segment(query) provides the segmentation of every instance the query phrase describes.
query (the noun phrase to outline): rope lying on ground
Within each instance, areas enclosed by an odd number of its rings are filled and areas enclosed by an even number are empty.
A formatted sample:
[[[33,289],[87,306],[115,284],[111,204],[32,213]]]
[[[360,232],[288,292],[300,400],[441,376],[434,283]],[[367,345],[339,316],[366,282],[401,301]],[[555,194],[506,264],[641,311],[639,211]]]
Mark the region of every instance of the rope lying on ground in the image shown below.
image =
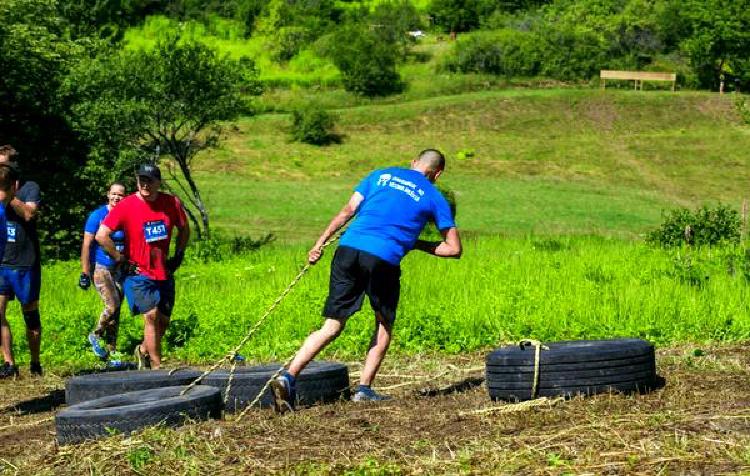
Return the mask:
[[[565,400],[565,397],[557,397],[553,399],[546,397],[541,397],[536,399],[517,403],[491,407],[477,410],[459,412],[460,416],[483,414],[499,413],[502,414],[522,411],[541,406],[553,406]]]
[[[250,339],[264,323],[269,316],[309,270],[312,265],[308,262],[286,288],[276,299],[241,341],[232,350],[199,376],[179,394],[183,395],[200,383],[207,375],[216,370],[225,362],[229,360],[235,361],[231,368],[227,387],[225,395],[225,404],[231,389],[231,384],[236,366],[235,359],[239,351]],[[343,228],[337,234],[322,245],[321,250],[338,240],[343,232]],[[270,380],[253,402],[257,402],[262,394],[270,383]],[[280,369],[274,377],[278,377],[282,369]],[[289,359],[290,363],[293,357]]]

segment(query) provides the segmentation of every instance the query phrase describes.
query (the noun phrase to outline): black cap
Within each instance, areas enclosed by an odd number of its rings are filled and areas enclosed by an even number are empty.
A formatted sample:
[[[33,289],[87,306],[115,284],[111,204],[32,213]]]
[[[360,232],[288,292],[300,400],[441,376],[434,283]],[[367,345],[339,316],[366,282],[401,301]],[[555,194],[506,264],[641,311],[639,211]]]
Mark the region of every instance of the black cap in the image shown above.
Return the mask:
[[[152,179],[161,180],[161,176],[160,169],[155,165],[149,163],[140,165],[136,173],[137,176],[144,176],[152,178]]]

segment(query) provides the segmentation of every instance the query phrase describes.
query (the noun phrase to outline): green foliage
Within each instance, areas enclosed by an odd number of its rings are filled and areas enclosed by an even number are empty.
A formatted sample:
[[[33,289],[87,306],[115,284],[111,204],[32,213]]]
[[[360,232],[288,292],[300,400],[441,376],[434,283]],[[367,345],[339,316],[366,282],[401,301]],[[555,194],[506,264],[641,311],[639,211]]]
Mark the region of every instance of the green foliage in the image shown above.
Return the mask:
[[[716,245],[722,243],[738,243],[740,238],[740,219],[737,211],[726,205],[720,204],[712,208],[705,205],[694,211],[684,208],[674,209],[664,214],[663,222],[659,228],[648,234],[648,241],[663,246],[700,245]]]
[[[383,42],[397,49],[399,57],[404,57],[407,53],[409,48],[415,41],[407,32],[421,29],[425,26],[421,16],[414,5],[410,0],[389,0],[377,4],[367,17],[366,21],[371,27],[376,36]]]
[[[747,312],[750,284],[742,273],[729,273],[728,260],[743,260],[741,251],[733,247],[691,249],[692,265],[703,284],[695,285],[675,271],[674,256],[685,251],[647,246],[641,243],[597,238],[554,237],[562,244],[556,252],[536,247],[537,239],[480,238],[464,240],[465,252],[461,260],[443,260],[418,252],[410,253],[402,263],[402,296],[391,351],[398,353],[419,353],[443,349],[448,352],[475,350],[524,337],[552,340],[625,336],[649,338],[657,344],[714,340],[740,341],[750,338],[750,319]],[[243,336],[304,265],[308,246],[273,244],[250,254],[213,263],[186,262],[177,274],[177,298],[172,322],[186,320],[175,332],[197,324],[184,345],[166,348],[166,365],[175,366],[187,360],[196,365],[222,357]],[[78,264],[69,262],[44,267],[43,282],[59,284],[42,286],[43,317],[47,336],[42,345],[42,359],[51,368],[65,364],[85,367],[98,364],[83,339],[95,323],[102,306],[96,293],[76,290]],[[320,263],[309,271],[241,352],[250,359],[283,360],[294,352],[310,331],[320,325],[319,313],[327,292],[331,249]],[[367,349],[374,317],[366,305],[321,358],[356,359]],[[129,318],[125,309],[122,321],[123,351],[142,337],[142,318]],[[13,332],[23,333],[23,318],[16,305],[7,312]],[[17,358],[23,362],[29,358],[24,338],[14,340]]]
[[[272,58],[276,61],[281,62],[286,62],[293,58],[300,50],[304,45],[308,43],[311,37],[311,33],[306,27],[292,26],[286,26],[278,29],[273,36],[273,40],[270,45]]]
[[[481,0],[432,0],[428,10],[430,15],[433,19],[433,23],[438,26],[445,32],[463,32],[475,29],[479,26],[479,22],[480,14],[479,7],[482,3]]]
[[[538,49],[535,36],[530,33],[512,30],[502,30],[498,31],[482,31],[464,35],[458,39],[451,51],[439,67],[444,70],[453,72],[470,73],[482,73],[509,76],[535,76],[539,70],[539,63],[538,59],[541,53]]]
[[[314,145],[324,145],[340,142],[340,136],[334,132],[335,123],[333,117],[325,109],[314,103],[309,103],[296,109],[292,113],[291,135],[293,140]]]
[[[750,62],[750,2],[746,0],[727,2],[719,0],[688,0],[681,3],[681,13],[688,23],[690,30],[689,36],[683,40],[682,46],[689,55],[703,87],[717,87],[721,72],[736,72],[746,82],[750,82],[750,72],[747,67]]]
[[[69,119],[76,129],[95,148],[90,156],[89,169],[105,169],[124,176],[136,160],[142,160],[156,150],[175,160],[177,171],[169,163],[166,168],[175,187],[183,191],[182,197],[191,217],[190,207],[201,216],[201,224],[194,219],[194,231],[208,235],[208,213],[191,174],[192,159],[198,151],[215,146],[220,132],[219,121],[231,120],[249,111],[245,96],[259,94],[261,89],[253,62],[245,57],[237,61],[221,56],[201,43],[180,41],[178,36],[160,42],[151,50],[127,50],[106,53],[76,66],[65,84],[65,94],[73,104]]]
[[[85,37],[71,38],[71,26],[57,10],[57,3],[51,0],[7,0],[0,2],[0,63],[3,71],[0,77],[0,144],[11,143],[19,152],[23,178],[38,181],[44,197],[56,197],[45,201],[40,218],[40,235],[43,245],[43,254],[46,259],[70,257],[78,251],[83,212],[100,200],[99,191],[105,186],[102,177],[89,175],[83,170],[88,146],[70,127],[65,118],[68,105],[57,92],[72,65],[100,49],[101,43],[94,39]]]
[[[396,69],[396,54],[389,44],[384,44],[377,35],[359,25],[346,25],[336,32],[328,46],[327,53],[341,72],[343,85],[346,90],[361,95],[369,97],[391,95],[403,91],[405,85]]]

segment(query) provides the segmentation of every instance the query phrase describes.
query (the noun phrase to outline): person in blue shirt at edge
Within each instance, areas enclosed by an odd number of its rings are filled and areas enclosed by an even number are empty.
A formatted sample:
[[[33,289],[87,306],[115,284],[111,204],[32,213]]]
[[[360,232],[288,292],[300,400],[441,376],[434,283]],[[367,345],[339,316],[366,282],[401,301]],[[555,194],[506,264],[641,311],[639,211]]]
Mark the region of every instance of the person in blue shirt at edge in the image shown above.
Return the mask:
[[[8,204],[14,197],[16,189],[16,174],[10,166],[0,166],[0,251],[0,260],[2,259],[5,250],[7,238],[7,227],[6,208]]]
[[[95,329],[88,336],[88,340],[95,355],[106,362],[112,367],[119,367],[124,365],[120,355],[116,350],[116,344],[123,293],[122,287],[123,269],[96,243],[95,236],[101,223],[111,210],[125,197],[126,187],[121,182],[115,182],[110,185],[107,195],[107,203],[90,213],[84,227],[84,232],[80,258],[82,271],[79,280],[79,287],[84,290],[88,290],[92,281],[103,302],[104,306]],[[125,246],[125,233],[121,230],[113,232],[111,236],[117,250],[123,253]]]
[[[0,378],[18,377],[19,371],[14,359],[11,329],[5,315],[9,300],[18,299],[23,315],[30,354],[30,362],[29,371],[32,376],[41,376],[43,372],[40,362],[40,354],[42,327],[39,309],[39,301],[41,285],[41,255],[36,220],[41,200],[41,192],[38,184],[34,181],[16,180],[16,189],[15,196],[9,200],[5,209],[7,238],[0,268],[0,332],[2,343],[2,351],[5,362],[0,369]],[[11,145],[0,146],[0,165],[10,167],[14,174],[18,174],[19,166],[17,161],[19,154]]]
[[[400,293],[400,261],[411,249],[417,249],[439,257],[460,258],[462,251],[462,245],[448,202],[433,184],[441,175],[445,167],[445,158],[439,150],[429,149],[423,151],[412,161],[410,169],[395,167],[376,170],[359,183],[348,202],[332,220],[308,254],[308,262],[313,265],[321,259],[323,244],[356,215],[354,220],[342,237],[331,264],[329,294],[322,313],[325,318],[323,326],[308,336],[287,370],[271,383],[276,412],[283,413],[294,409],[296,398],[295,381],[299,374],[312,359],[341,333],[348,318],[361,309],[365,293],[375,313],[376,328],[371,340],[358,388],[352,399],[356,401],[375,401],[389,399],[371,389],[371,385],[389,347]],[[443,238],[438,242],[429,242],[417,239],[428,221],[434,221]]]

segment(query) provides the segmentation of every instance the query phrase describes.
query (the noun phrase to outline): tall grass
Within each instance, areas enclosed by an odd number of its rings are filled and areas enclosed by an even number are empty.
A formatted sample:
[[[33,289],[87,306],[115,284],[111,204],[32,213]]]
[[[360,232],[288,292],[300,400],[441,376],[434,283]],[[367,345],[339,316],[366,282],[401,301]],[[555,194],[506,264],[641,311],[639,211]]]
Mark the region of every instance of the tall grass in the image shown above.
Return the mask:
[[[732,341],[750,338],[749,290],[750,260],[737,248],[664,251],[640,243],[594,237],[508,239],[487,237],[468,241],[461,261],[442,260],[413,251],[403,262],[402,293],[392,350],[407,353],[438,350],[458,353],[524,337],[547,340],[622,337],[642,337],[660,344],[714,340]],[[220,357],[243,336],[303,265],[306,249],[301,245],[269,245],[245,257],[210,264],[188,263],[178,272],[177,301],[172,327],[187,340],[181,345],[177,336],[168,334],[168,340],[179,345],[166,347],[168,360],[203,362]],[[75,362],[79,366],[94,364],[84,337],[93,328],[100,306],[95,292],[76,289],[76,263],[59,263],[45,268],[41,305],[44,327],[43,360],[47,365]],[[242,352],[254,360],[285,359],[321,321],[320,312],[326,295],[330,252],[287,297]],[[342,336],[326,351],[327,358],[356,359],[365,351],[373,324],[372,311],[365,305],[364,311],[352,318]],[[124,311],[120,342],[123,350],[130,351],[141,336],[142,320]],[[10,321],[16,335],[15,350],[22,359],[28,358],[23,337],[23,320],[16,306],[11,305]]]

